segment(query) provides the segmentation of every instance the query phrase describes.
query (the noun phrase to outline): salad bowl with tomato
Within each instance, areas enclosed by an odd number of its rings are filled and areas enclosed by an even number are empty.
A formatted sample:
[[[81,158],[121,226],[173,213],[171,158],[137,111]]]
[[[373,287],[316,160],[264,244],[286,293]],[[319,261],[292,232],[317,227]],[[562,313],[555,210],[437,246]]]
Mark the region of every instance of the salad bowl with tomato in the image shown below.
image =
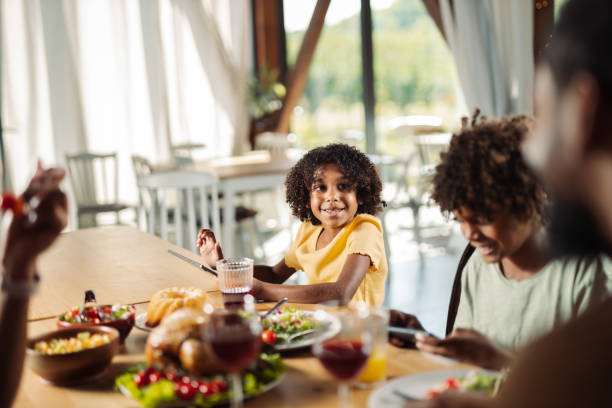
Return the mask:
[[[292,351],[312,346],[315,342],[334,337],[340,330],[340,322],[338,318],[322,310],[312,311],[301,310],[294,307],[284,307],[276,310],[272,315],[262,318],[262,324],[263,330],[261,334],[261,341],[277,352]]]
[[[74,328],[93,326],[106,326],[116,328],[120,335],[120,344],[123,344],[126,338],[134,325],[135,319],[135,307],[132,305],[123,305],[119,304],[111,305],[96,305],[83,308],[77,306],[59,316],[56,321],[58,328]]]

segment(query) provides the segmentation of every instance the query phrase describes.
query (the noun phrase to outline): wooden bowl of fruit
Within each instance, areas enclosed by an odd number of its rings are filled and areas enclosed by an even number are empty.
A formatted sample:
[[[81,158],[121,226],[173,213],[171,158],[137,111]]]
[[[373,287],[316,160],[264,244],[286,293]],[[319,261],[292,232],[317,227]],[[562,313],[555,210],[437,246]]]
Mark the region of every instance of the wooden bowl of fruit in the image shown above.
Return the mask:
[[[102,373],[110,364],[113,358],[117,354],[119,347],[119,332],[114,328],[102,326],[96,327],[90,326],[85,328],[77,327],[61,329],[32,338],[27,341],[26,356],[26,365],[44,379],[52,383],[61,384],[71,384],[88,381]]]
[[[123,344],[126,338],[134,325],[135,319],[135,307],[132,305],[124,305],[116,304],[114,305],[103,305],[87,306],[82,311],[80,307],[75,307],[58,317],[56,321],[58,328],[83,328],[91,326],[103,326],[112,327],[118,330],[120,337],[120,344]]]

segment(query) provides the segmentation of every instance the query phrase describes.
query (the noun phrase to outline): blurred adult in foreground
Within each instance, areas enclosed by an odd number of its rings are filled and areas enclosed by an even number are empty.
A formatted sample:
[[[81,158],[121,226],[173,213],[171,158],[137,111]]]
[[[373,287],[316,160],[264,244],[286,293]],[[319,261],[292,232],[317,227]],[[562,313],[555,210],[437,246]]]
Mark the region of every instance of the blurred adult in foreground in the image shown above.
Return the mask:
[[[536,84],[536,131],[524,148],[529,161],[542,175],[555,195],[555,203],[549,233],[552,247],[557,254],[581,255],[596,252],[612,253],[612,42],[612,3],[608,0],[571,0],[564,6],[553,36],[553,42],[537,71]],[[448,393],[434,400],[409,405],[413,407],[591,407],[612,407],[612,378],[612,298],[604,303],[529,345],[521,351],[498,397],[492,400]]]
[[[0,348],[2,355],[0,370],[0,407],[10,407],[16,394],[21,376],[25,352],[27,316],[30,297],[35,293],[39,280],[36,270],[36,258],[52,244],[67,223],[67,205],[66,196],[59,190],[59,184],[66,173],[60,169],[51,169],[43,170],[40,165],[23,195],[13,202],[13,218],[8,231],[4,256],[0,300]],[[23,201],[25,206],[23,214],[21,207]]]

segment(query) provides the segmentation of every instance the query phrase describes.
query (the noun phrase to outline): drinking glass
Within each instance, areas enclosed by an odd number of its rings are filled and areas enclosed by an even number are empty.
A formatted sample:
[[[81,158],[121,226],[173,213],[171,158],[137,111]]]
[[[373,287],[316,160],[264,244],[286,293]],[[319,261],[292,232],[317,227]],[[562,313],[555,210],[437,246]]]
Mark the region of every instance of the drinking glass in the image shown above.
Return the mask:
[[[217,261],[216,266],[219,284],[226,310],[236,310],[242,308],[244,303],[244,297],[249,294],[252,294],[253,280],[253,260],[249,258],[231,258]]]
[[[357,377],[364,367],[371,352],[372,337],[367,327],[367,316],[354,311],[347,311],[339,314],[341,329],[340,333],[332,339],[313,344],[312,352],[320,361],[326,370],[339,382],[338,389],[340,406],[344,408],[351,407],[349,383]]]
[[[387,358],[387,348],[388,334],[389,312],[387,309],[381,307],[361,305],[367,314],[367,318],[366,325],[372,336],[372,350],[365,367],[357,379],[356,386],[363,388],[373,387],[386,379]]]
[[[243,395],[241,377],[241,371],[247,368],[258,355],[260,350],[260,335],[262,330],[260,320],[254,309],[254,298],[248,294],[245,298],[245,309],[247,313],[239,313],[235,310],[218,309],[211,314],[209,323],[204,327],[204,337],[209,344],[220,366],[229,373],[232,387],[231,398],[231,408],[237,408],[242,407]]]

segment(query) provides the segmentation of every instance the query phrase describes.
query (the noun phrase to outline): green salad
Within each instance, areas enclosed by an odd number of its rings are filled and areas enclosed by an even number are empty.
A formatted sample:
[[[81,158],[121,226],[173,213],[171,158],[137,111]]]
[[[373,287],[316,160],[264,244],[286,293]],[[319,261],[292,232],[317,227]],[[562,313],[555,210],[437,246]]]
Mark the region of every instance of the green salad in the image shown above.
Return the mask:
[[[198,407],[210,407],[228,402],[230,394],[229,381],[224,374],[211,377],[199,377],[185,371],[169,371],[159,370],[142,363],[130,368],[118,376],[115,381],[115,389],[130,396],[139,402],[141,406],[150,408],[175,404],[187,404]],[[268,354],[262,353],[253,368],[242,373],[242,379],[243,391],[246,397],[260,394],[265,386],[280,378],[285,373],[285,367],[279,354]]]
[[[451,377],[446,379],[443,383],[439,384],[428,391],[426,399],[430,399],[433,398],[439,394],[449,390],[466,391],[472,391],[484,393],[492,397],[496,395],[501,385],[505,378],[504,374],[500,373],[482,372],[471,370],[463,377]]]
[[[297,333],[313,329],[317,329],[321,327],[321,323],[314,320],[312,315],[293,307],[286,307],[279,309],[272,315],[262,320],[262,325],[264,329],[273,331],[276,337],[276,343],[284,343],[288,341],[289,337]]]

